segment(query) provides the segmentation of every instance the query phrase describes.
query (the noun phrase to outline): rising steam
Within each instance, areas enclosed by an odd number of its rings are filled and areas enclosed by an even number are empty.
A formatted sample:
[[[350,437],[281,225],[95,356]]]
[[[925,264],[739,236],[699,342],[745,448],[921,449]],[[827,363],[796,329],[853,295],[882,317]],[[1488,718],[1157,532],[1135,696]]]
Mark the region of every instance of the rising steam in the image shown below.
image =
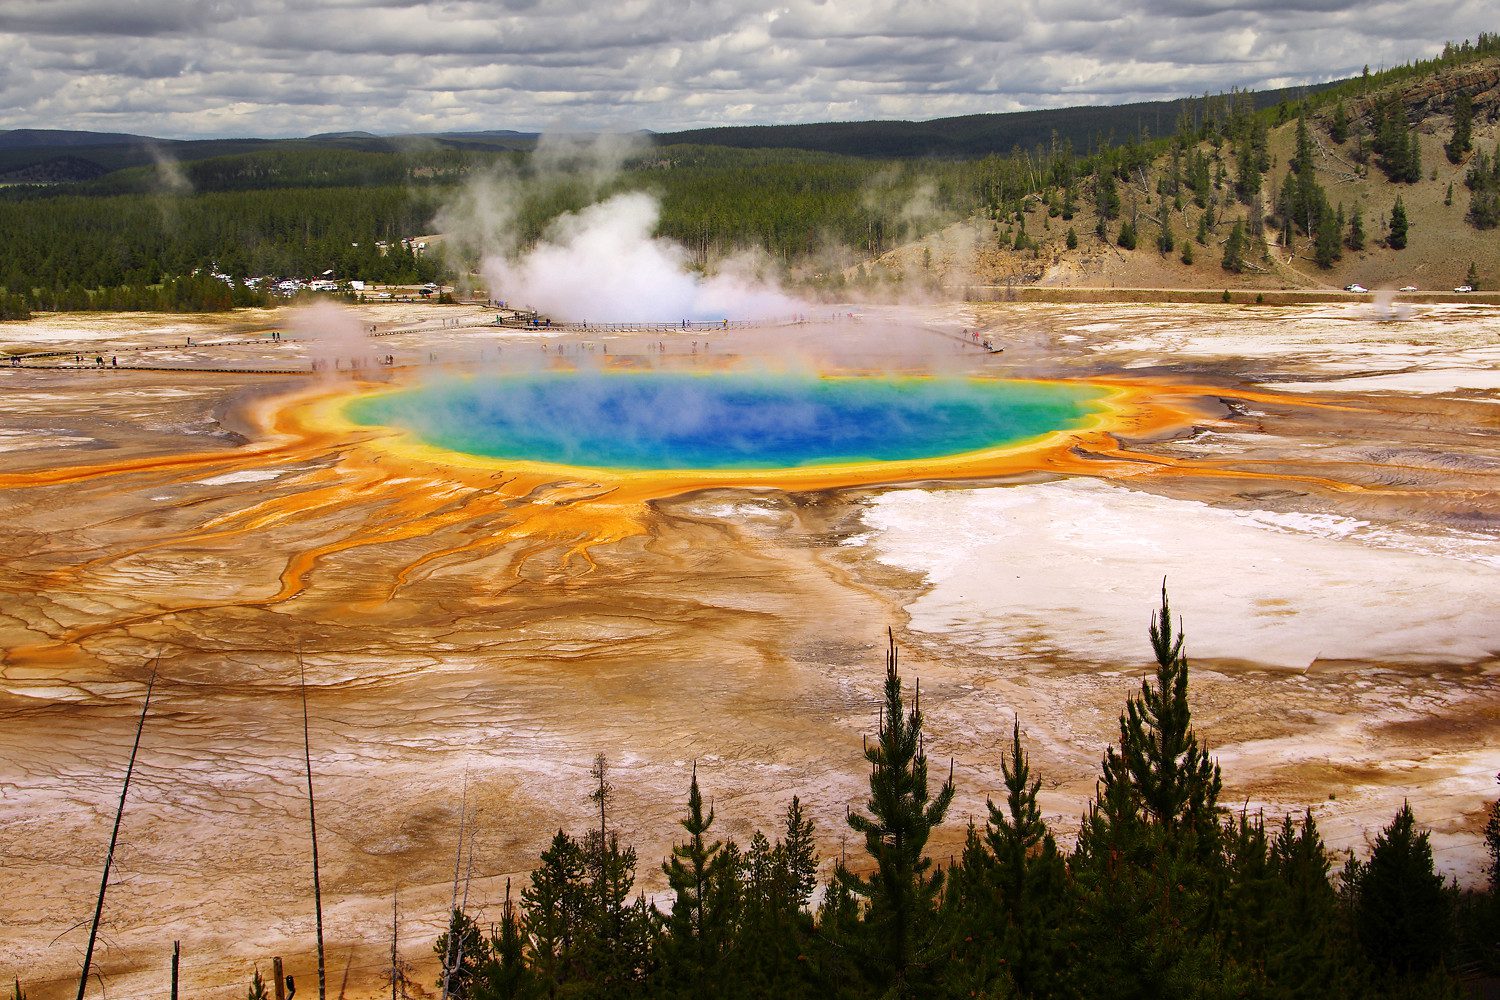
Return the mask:
[[[476,258],[491,297],[537,310],[558,320],[577,322],[675,322],[679,320],[761,319],[786,316],[806,308],[761,272],[752,256],[722,262],[712,275],[689,269],[690,255],[683,246],[654,234],[661,214],[658,199],[644,192],[603,195],[638,145],[617,135],[586,141],[546,138],[523,169],[492,174],[468,184],[435,220],[465,270]],[[594,203],[556,218],[535,245],[526,245],[518,228],[518,205],[566,187],[583,191]]]
[[[556,220],[541,243],[517,256],[493,255],[483,260],[482,271],[493,296],[514,298],[548,315],[568,321],[635,322],[764,318],[787,315],[798,311],[798,303],[771,284],[734,268],[734,261],[709,277],[688,270],[688,252],[676,243],[653,235],[659,216],[659,203],[645,192],[619,194]]]

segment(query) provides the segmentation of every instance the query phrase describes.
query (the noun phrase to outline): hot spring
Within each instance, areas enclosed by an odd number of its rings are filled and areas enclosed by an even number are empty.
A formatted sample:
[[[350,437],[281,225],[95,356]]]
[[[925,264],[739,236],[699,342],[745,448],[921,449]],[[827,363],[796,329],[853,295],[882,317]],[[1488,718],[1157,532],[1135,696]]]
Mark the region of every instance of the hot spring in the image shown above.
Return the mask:
[[[912,461],[1006,448],[1056,432],[1082,427],[1103,409],[1108,389],[1089,385],[976,378],[830,376],[738,373],[548,372],[451,379],[354,399],[343,408],[344,416],[355,424],[399,428],[421,445],[491,459],[621,471],[762,470]]]

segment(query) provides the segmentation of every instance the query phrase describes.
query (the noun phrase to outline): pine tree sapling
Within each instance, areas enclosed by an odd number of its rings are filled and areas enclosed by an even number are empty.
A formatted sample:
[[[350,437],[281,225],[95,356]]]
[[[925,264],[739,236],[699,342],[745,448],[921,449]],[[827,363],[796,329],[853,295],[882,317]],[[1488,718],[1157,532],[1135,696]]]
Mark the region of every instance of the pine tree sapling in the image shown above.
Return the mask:
[[[709,996],[718,979],[719,962],[729,942],[733,918],[725,890],[736,874],[738,849],[719,841],[709,841],[707,836],[715,817],[711,805],[705,814],[694,761],[689,790],[687,815],[679,822],[689,837],[673,847],[671,857],[661,866],[675,900],[665,928],[670,945],[666,959],[670,977],[694,996]]]
[[[1023,997],[1044,992],[1061,956],[1057,928],[1066,896],[1065,863],[1042,817],[1038,797],[1041,780],[1032,776],[1029,759],[1022,746],[1018,718],[1013,724],[1012,742],[1000,761],[1006,796],[1002,807],[987,799],[988,816],[984,839],[990,855],[995,887],[998,891],[1002,944],[1013,982]]]
[[[868,901],[866,960],[873,978],[892,996],[917,995],[927,958],[927,932],[943,882],[943,874],[924,853],[929,836],[945,817],[955,792],[951,774],[935,795],[931,794],[919,694],[908,709],[904,702],[893,635],[889,635],[883,707],[876,741],[866,749],[865,756],[870,765],[868,813],[850,812],[846,821],[864,840],[864,846],[878,870],[864,878],[845,873],[844,882],[851,893]]]
[[[493,930],[489,946],[489,954],[483,964],[481,978],[475,985],[473,993],[474,1000],[540,1000],[546,993],[535,968],[526,959],[526,938],[519,909],[512,898],[511,883],[508,878],[499,927]]]
[[[1160,609],[1153,614],[1149,634],[1157,665],[1155,683],[1143,681],[1139,695],[1128,699],[1125,714],[1121,716],[1119,746],[1108,749],[1103,766],[1104,786],[1122,784],[1132,790],[1147,818],[1161,826],[1169,835],[1211,837],[1217,825],[1217,798],[1222,786],[1219,767],[1200,744],[1192,727],[1188,696],[1188,662],[1183,650],[1185,638],[1180,630],[1174,631],[1164,583]]]

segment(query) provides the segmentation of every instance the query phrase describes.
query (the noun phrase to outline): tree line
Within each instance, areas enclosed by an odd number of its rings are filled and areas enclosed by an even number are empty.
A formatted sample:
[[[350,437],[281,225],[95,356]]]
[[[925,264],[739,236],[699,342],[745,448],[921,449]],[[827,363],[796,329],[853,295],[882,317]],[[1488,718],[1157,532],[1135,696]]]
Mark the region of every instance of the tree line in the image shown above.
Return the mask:
[[[997,765],[1004,792],[979,823],[970,819],[961,853],[942,865],[929,856],[928,839],[947,819],[955,791],[952,768],[930,762],[919,696],[908,697],[891,642],[876,735],[864,752],[870,769],[868,801],[846,817],[860,855],[836,858],[830,879],[819,884],[816,832],[799,799],[793,796],[774,834],[757,831],[746,846],[714,835],[715,817],[693,768],[675,847],[663,865],[671,906],[659,909],[635,889],[638,857],[608,824],[612,788],[602,756],[593,769],[597,827],[577,835],[558,830],[523,887],[508,890],[497,922],[485,930],[460,903],[435,946],[441,995],[456,1000],[575,997],[1014,997],[1457,998],[1463,994],[1457,970],[1500,969],[1500,802],[1491,810],[1486,835],[1490,858],[1488,890],[1461,892],[1435,872],[1429,836],[1405,804],[1377,837],[1368,858],[1349,856],[1336,875],[1311,810],[1277,819],[1221,804],[1222,772],[1192,724],[1183,630],[1174,625],[1165,590],[1149,631],[1156,670],[1127,701],[1072,848],[1061,847],[1037,804],[1042,778],[1033,767],[1018,719]]]

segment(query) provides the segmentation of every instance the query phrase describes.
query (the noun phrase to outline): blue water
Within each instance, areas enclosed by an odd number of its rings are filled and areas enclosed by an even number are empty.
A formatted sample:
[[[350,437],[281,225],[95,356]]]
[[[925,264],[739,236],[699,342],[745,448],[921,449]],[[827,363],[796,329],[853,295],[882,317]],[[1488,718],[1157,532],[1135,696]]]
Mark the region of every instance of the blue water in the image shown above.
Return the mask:
[[[620,470],[763,469],[936,457],[1001,446],[1078,425],[1097,410],[1103,391],[1094,387],[954,378],[825,378],[783,375],[651,373],[539,373],[456,379],[352,401],[345,413],[358,424],[402,427],[427,444],[474,455]]]

